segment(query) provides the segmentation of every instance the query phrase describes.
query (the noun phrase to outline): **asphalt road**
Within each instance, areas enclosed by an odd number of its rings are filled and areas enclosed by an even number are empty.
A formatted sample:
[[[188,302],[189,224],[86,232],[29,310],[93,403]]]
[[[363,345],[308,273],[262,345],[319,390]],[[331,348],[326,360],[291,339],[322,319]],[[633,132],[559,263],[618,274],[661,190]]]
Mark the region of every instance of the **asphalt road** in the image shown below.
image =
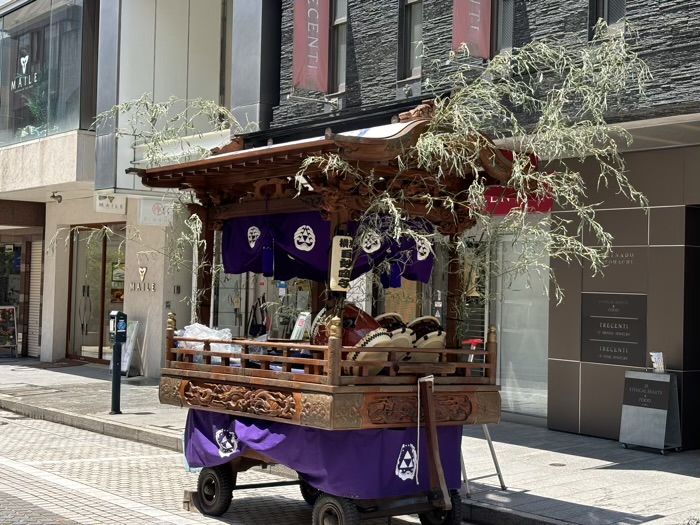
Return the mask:
[[[222,523],[246,525],[311,525],[311,508],[301,498],[298,487],[292,486],[236,491],[231,509],[224,516],[215,519],[182,510],[183,490],[195,490],[198,475],[185,471],[181,455],[165,449],[107,436],[49,422],[31,419],[0,410],[0,525],[149,524],[207,524]],[[259,471],[250,471],[239,475],[239,483],[270,482],[270,475]],[[419,524],[416,516],[392,517],[392,525]],[[369,525],[387,525],[386,519],[363,522]]]

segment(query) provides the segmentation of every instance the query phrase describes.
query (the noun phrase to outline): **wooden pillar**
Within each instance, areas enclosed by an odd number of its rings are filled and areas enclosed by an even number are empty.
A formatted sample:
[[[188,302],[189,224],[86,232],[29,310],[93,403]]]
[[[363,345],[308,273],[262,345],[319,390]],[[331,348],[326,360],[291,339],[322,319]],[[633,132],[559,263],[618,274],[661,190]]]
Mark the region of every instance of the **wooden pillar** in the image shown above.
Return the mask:
[[[199,323],[206,325],[211,325],[211,300],[213,280],[214,254],[214,231],[213,226],[209,220],[209,208],[198,205],[189,205],[190,212],[197,214],[201,221],[202,225],[201,240],[205,242],[198,250],[197,288],[198,294],[197,317]]]
[[[176,330],[176,317],[174,312],[168,312],[167,316],[166,329],[166,341],[165,368],[169,368],[171,361],[176,361],[176,355],[171,351],[175,347],[174,334]]]
[[[327,372],[329,384],[335,386],[340,385],[342,352],[342,320],[338,316],[334,316],[326,328],[329,334],[327,358],[328,366]]]
[[[496,326],[490,325],[488,328],[487,337],[485,345],[485,349],[488,353],[486,356],[486,361],[490,366],[486,370],[486,374],[489,379],[489,384],[496,384],[497,380],[498,345],[497,342]]]
[[[446,348],[459,348],[461,345],[457,338],[457,327],[460,314],[460,308],[462,299],[461,294],[461,278],[459,264],[456,251],[451,243],[449,254],[448,270],[447,311],[446,336]]]

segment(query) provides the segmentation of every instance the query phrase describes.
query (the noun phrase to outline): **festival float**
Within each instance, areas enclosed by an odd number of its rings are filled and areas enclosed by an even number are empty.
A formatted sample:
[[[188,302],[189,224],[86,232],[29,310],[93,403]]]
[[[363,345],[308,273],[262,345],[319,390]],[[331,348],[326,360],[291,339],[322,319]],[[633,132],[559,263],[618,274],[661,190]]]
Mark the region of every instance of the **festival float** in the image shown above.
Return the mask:
[[[401,169],[396,158],[413,145],[430,123],[430,103],[404,114],[392,125],[251,149],[241,149],[239,141],[204,160],[148,169],[132,169],[147,187],[192,191],[197,201],[189,208],[201,218],[206,246],[198,285],[210,288],[214,233],[222,230],[222,255],[225,273],[255,272],[286,281],[294,277],[315,280],[313,318],[308,340],[203,340],[177,336],[175,315],[168,317],[166,359],[160,382],[160,402],[189,409],[184,448],[189,466],[203,467],[191,504],[206,514],[219,515],[229,510],[238,473],[256,465],[280,463],[298,472],[303,498],[314,506],[313,523],[353,524],[365,518],[418,513],[423,523],[461,523],[460,484],[462,425],[497,423],[502,413],[496,374],[497,350],[494,327],[490,327],[484,344],[463,348],[457,336],[460,273],[452,267],[448,276],[447,323],[429,315],[407,320],[394,311],[374,316],[346,300],[351,281],[381,266],[384,286],[398,286],[403,279],[426,282],[434,270],[434,252],[425,239],[440,234],[455,240],[474,224],[466,209],[453,211],[427,205],[424,195],[438,196],[445,186],[455,195],[469,187],[474,176],[449,176],[438,186],[430,173]],[[402,213],[408,227],[425,235],[398,239],[382,229],[381,216],[367,229],[361,214],[371,207],[370,197],[349,177],[306,164],[301,185],[298,176],[305,159],[332,154],[381,176],[389,191],[400,186],[410,197],[404,201]],[[496,186],[508,181],[508,156],[492,145],[481,152],[483,176]],[[206,297],[199,306],[199,319],[209,319],[211,305]],[[221,345],[230,345],[235,351],[220,351]]]

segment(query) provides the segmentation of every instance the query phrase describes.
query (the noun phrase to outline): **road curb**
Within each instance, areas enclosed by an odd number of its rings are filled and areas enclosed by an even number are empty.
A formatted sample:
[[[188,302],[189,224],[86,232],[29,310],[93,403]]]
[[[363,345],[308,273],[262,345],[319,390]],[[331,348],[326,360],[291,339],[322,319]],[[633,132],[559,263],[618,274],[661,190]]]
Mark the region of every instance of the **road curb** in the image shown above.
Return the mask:
[[[171,434],[134,426],[129,424],[106,421],[100,418],[72,413],[54,409],[49,409],[15,401],[0,396],[0,409],[6,410],[35,419],[44,420],[98,433],[105,435],[156,446],[182,453],[182,439]]]
[[[463,500],[462,503],[464,521],[481,525],[573,525],[568,522],[512,510],[504,507],[478,502],[473,502],[469,500]]]

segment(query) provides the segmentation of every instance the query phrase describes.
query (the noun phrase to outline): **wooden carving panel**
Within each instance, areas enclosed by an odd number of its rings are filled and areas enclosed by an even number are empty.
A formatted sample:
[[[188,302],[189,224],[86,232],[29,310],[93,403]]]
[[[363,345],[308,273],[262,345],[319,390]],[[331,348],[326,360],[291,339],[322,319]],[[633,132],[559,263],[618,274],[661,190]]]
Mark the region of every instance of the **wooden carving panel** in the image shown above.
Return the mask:
[[[182,381],[181,379],[166,377],[161,377],[159,387],[159,397],[160,403],[178,406],[182,406],[182,404],[179,393]]]
[[[417,424],[418,404],[418,398],[414,395],[380,395],[369,397],[363,411],[367,421],[374,425]],[[435,408],[437,423],[456,422],[465,422],[472,411],[472,405],[468,395],[456,394],[437,394],[435,398]]]
[[[204,383],[198,385],[188,381],[183,393],[184,400],[187,405],[204,407],[212,409],[222,409],[227,411],[242,412],[257,415],[287,419],[292,419],[296,413],[296,404],[292,394],[278,391],[225,384]]]
[[[301,397],[302,410],[301,415],[301,425],[319,428],[331,428],[331,412],[332,396],[321,394],[308,394],[304,393]]]
[[[362,414],[362,409],[364,398],[363,394],[347,394],[343,395],[339,395],[334,398],[333,411],[333,429],[349,429],[362,428],[363,421]]]

